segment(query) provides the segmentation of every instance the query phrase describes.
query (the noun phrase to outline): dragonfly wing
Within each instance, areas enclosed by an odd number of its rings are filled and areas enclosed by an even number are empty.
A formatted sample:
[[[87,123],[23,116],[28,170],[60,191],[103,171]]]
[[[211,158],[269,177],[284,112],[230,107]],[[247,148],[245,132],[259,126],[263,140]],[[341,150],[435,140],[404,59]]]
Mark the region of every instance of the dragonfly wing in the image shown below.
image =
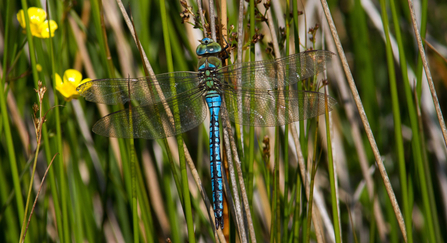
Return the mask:
[[[135,101],[141,106],[160,102],[161,100],[168,99],[175,95],[197,87],[200,81],[197,72],[173,72],[156,75],[152,77],[129,78],[99,79],[90,81],[83,83],[77,87],[77,91],[89,101],[111,105],[120,104],[124,104],[129,101]],[[171,85],[171,81],[175,81],[173,85]]]
[[[231,91],[225,91],[225,101],[230,119],[236,123],[249,126],[280,126],[301,120],[305,120],[325,113],[325,98],[327,97],[329,111],[331,111],[337,102],[331,97],[322,93],[317,92],[290,90],[235,90]],[[238,103],[242,104],[242,109],[238,110]]]
[[[94,125],[93,130],[97,134],[108,137],[131,138],[158,139],[178,135],[194,128],[203,122],[207,114],[207,110],[202,98],[202,92],[198,89],[193,89],[182,93],[170,99],[164,100],[160,102],[144,106],[139,106],[133,107],[110,114],[102,118]],[[169,108],[169,113],[166,108]]]
[[[251,89],[274,89],[285,86],[296,84],[298,81],[306,79],[315,75],[325,70],[326,64],[334,54],[332,52],[324,50],[314,50],[302,52],[282,58],[271,60],[239,63],[227,66],[220,69],[220,72],[226,84],[237,86],[242,89],[246,88]],[[242,81],[238,84],[238,79]]]

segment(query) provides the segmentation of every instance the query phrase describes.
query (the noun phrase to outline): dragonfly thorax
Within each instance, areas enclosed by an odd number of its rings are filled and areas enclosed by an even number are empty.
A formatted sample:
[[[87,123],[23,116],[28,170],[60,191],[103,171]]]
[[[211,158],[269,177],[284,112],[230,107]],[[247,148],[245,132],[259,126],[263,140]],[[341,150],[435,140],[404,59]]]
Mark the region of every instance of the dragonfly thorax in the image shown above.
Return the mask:
[[[204,94],[205,95],[210,92],[214,93],[217,92],[221,93],[219,92],[222,90],[222,86],[220,81],[217,77],[216,74],[216,70],[208,70],[201,72],[200,77],[202,81],[200,82],[199,87],[200,90],[205,91]]]
[[[221,88],[220,81],[218,77],[218,69],[222,67],[222,65],[221,60],[217,57],[213,55],[206,55],[201,58],[198,63],[199,78],[201,79],[201,89],[207,91],[206,93],[210,92],[208,91],[214,91],[212,92],[219,91]]]

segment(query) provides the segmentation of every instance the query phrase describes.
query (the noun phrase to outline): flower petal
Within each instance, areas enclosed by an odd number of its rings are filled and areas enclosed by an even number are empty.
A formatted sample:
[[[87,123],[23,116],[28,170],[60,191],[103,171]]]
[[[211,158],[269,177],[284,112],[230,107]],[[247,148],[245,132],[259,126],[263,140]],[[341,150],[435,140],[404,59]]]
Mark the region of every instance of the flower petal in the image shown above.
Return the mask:
[[[44,22],[46,18],[46,13],[43,9],[35,7],[30,7],[29,9],[28,7],[28,12],[30,19],[30,23],[39,25],[40,24]]]
[[[20,24],[22,27],[23,28],[27,27],[26,26],[25,17],[23,9],[21,9],[17,14],[17,19]]]
[[[58,89],[58,87],[62,87],[63,86],[63,82],[59,74],[56,73],[55,76],[56,89]]]
[[[82,79],[82,74],[77,70],[73,69],[69,69],[65,71],[63,79],[64,81],[64,83],[69,83],[75,87],[78,86]]]
[[[43,9],[34,7],[32,7],[28,9],[28,15],[30,19],[30,23],[32,24],[36,24],[38,25],[44,22],[46,18],[46,13]],[[25,17],[23,9],[17,13],[17,18],[23,29],[24,27],[25,29],[26,25]]]
[[[56,88],[64,98],[67,101],[69,101],[73,99],[73,98],[77,98],[79,97],[79,93],[76,91],[74,86],[70,83],[64,83],[60,86],[57,86]]]
[[[32,7],[27,10],[29,18],[31,34],[36,37],[41,38],[42,38],[42,31],[44,33],[43,34],[49,36],[49,33],[46,34],[45,31],[48,27],[44,28],[43,26],[41,27],[45,21],[46,17],[46,13],[43,9],[35,7]],[[26,24],[24,12],[25,11],[21,10],[17,13],[17,18],[19,22],[23,29],[27,28],[26,27]],[[57,29],[57,24],[54,29],[54,30]],[[45,37],[43,38],[47,38],[49,37]],[[52,30],[53,32],[53,27]]]
[[[45,21],[39,25],[39,29],[38,31],[42,39],[43,38],[49,38],[50,36],[50,30],[51,28],[51,37],[53,37],[55,31],[58,27],[57,23],[53,20],[51,20],[49,21],[50,27],[49,29],[48,27],[48,20]]]
[[[74,69],[69,69],[64,72],[63,81],[60,79],[59,75],[56,74],[56,89],[59,91],[66,101],[71,101],[69,100],[75,99],[79,97],[79,93],[76,91],[76,87],[78,86],[81,81],[82,77],[82,74],[78,71]]]

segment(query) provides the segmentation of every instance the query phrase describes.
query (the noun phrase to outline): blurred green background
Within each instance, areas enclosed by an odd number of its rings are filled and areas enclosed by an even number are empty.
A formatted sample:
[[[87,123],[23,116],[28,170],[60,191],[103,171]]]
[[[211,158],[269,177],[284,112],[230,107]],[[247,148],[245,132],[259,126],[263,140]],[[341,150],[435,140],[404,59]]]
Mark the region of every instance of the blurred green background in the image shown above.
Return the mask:
[[[249,48],[254,35],[250,30],[250,4],[246,1],[243,19],[244,39],[237,38],[239,1],[227,1],[226,6],[228,41],[232,46],[229,62],[236,62],[237,42],[244,44],[244,61],[249,61],[252,53],[257,60],[272,59],[272,39],[279,41],[280,57],[311,48],[328,50],[337,54],[327,66],[327,73],[315,80],[327,79],[329,93],[339,103],[331,113],[330,136],[326,132],[327,117],[322,116],[282,129],[255,128],[253,139],[247,126],[241,135],[235,133],[240,128],[233,126],[243,174],[243,182],[247,188],[255,237],[258,242],[404,242],[444,242],[447,238],[447,152],[421,62],[407,1],[375,0],[329,1],[329,7],[350,68],[390,182],[393,190],[386,189],[349,87],[323,11],[319,1],[262,1],[256,3],[255,34],[263,37]],[[36,195],[40,192],[27,230],[25,242],[165,242],[204,242],[217,241],[206,207],[189,167],[179,155],[176,140],[109,139],[90,132],[93,124],[103,116],[120,108],[87,102],[81,97],[67,101],[55,87],[58,81],[52,77],[55,72],[64,80],[64,72],[69,69],[78,70],[84,78],[141,77],[145,74],[139,51],[115,1],[21,1],[1,0],[0,44],[2,83],[0,122],[0,242],[18,242],[31,211]],[[155,74],[174,71],[197,71],[197,57],[194,51],[204,33],[189,23],[182,23],[182,16],[189,15],[189,22],[195,23],[193,14],[197,14],[197,2],[187,2],[193,12],[185,12],[179,1],[127,1],[123,3],[128,13],[132,15],[138,37]],[[430,44],[424,46],[441,110],[446,112],[447,58],[447,2],[442,0],[424,1],[413,1],[422,38]],[[211,199],[207,122],[195,129],[182,135],[207,196]],[[31,7],[44,8],[48,18],[58,23],[53,38],[39,38],[22,28],[17,19],[18,10]],[[314,204],[311,218],[306,193],[307,182],[301,178],[298,160],[303,160],[312,179]],[[224,232],[227,242],[241,241],[234,214],[229,213]],[[34,103],[41,107],[42,116],[46,114],[41,141],[36,138],[33,110]],[[41,101],[36,92],[39,79],[47,90]],[[300,130],[299,146],[286,131]],[[263,152],[263,136],[270,136],[270,150]],[[393,209],[388,194],[394,194],[400,209]],[[405,220],[400,227],[395,212],[400,212]],[[308,29],[319,26],[312,41]],[[223,3],[217,2],[216,15],[220,16]],[[273,26],[263,19],[269,10]],[[243,220],[247,236],[250,222]],[[209,19],[208,2],[204,2],[204,9]],[[43,179],[46,170],[56,154],[47,176]],[[190,190],[190,198],[185,195],[185,188]],[[401,229],[406,229],[407,237],[403,237]],[[300,13],[293,11],[295,3]],[[251,148],[255,157],[249,157]]]

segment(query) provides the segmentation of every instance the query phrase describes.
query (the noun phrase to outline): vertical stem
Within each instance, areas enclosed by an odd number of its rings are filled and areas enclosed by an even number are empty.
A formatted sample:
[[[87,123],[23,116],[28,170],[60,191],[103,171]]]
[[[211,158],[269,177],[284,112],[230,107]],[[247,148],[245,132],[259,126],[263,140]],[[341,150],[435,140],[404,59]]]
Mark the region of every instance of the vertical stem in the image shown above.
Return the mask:
[[[211,36],[213,40],[217,42],[216,35],[215,17],[214,10],[214,2],[213,0],[209,0],[209,4],[210,22]]]
[[[252,210],[253,187],[253,175],[254,153],[254,127],[250,125],[249,130],[249,137],[248,158],[248,162],[247,160],[248,166],[247,187],[248,199],[251,212]],[[254,0],[250,0],[249,8],[250,14],[250,34],[249,41],[251,41],[255,33],[255,5]],[[255,45],[253,42],[250,46],[250,61],[255,61]],[[252,107],[256,104],[253,104],[253,99],[249,99],[252,101],[249,105]],[[250,79],[254,79],[253,75],[251,75]],[[252,119],[252,117],[249,118]]]
[[[296,189],[297,191],[295,200],[294,221],[295,226],[293,232],[294,236],[293,237],[294,242],[299,240],[300,225],[301,227],[300,221],[301,223],[300,210],[303,204],[301,199],[306,197],[302,197],[302,193],[304,188],[301,182],[300,173],[298,172],[299,168],[297,168],[296,178]],[[295,53],[299,53],[300,49],[299,27],[298,18],[298,10],[297,1],[292,0],[293,16],[294,41],[295,45]],[[299,121],[300,137],[300,143],[303,150],[303,154],[305,160],[307,157],[307,146],[305,138],[304,127],[304,121]],[[302,88],[301,82],[298,82],[298,89],[301,90]]]
[[[382,9],[382,21],[385,33],[386,43],[386,51],[388,67],[390,87],[394,120],[394,125],[396,144],[396,148],[398,159],[400,180],[404,214],[406,219],[405,224],[408,242],[413,242],[412,231],[412,221],[411,210],[409,206],[408,196],[407,177],[406,167],[405,163],[401,124],[400,109],[399,105],[396,81],[395,75],[394,62],[388,24],[389,20],[388,19],[385,0],[381,0],[380,2]],[[395,14],[394,0],[390,0],[390,4],[394,16]],[[398,42],[401,42],[400,30],[396,30]],[[398,28],[398,22],[395,22],[396,27]],[[403,54],[403,48],[399,52]],[[407,65],[404,61],[401,65]]]
[[[28,210],[30,199],[31,198],[32,186],[34,179],[35,172],[36,168],[38,155],[40,148],[41,135],[39,134],[35,134],[39,137],[35,138],[38,140],[36,151],[34,157],[33,167],[30,180],[26,203],[25,208],[25,212],[29,211]],[[24,239],[25,227],[27,219],[27,215],[26,213],[24,217],[22,223],[20,236],[19,243],[23,242]],[[43,122],[42,118],[41,120],[40,118],[40,122]],[[40,107],[40,111],[41,113],[41,108],[43,107]]]
[[[179,225],[178,219],[175,210],[176,212],[176,207],[173,199],[172,196],[170,185],[170,175],[168,172],[167,166],[165,167],[167,168],[162,171],[165,171],[162,176],[163,178],[163,185],[166,197],[167,202],[166,205],[168,215],[170,223],[171,229],[172,238],[173,242],[180,241],[179,231],[174,228]]]
[[[132,207],[133,231],[133,235],[134,243],[138,243],[139,241],[139,227],[138,210],[137,206],[138,202],[137,194],[136,171],[136,160],[134,143],[134,139],[130,138],[132,139],[129,139],[130,151],[129,155],[130,157],[131,177],[132,203]],[[130,103],[129,104],[129,118],[128,116],[131,132],[132,135],[133,133],[133,126],[132,111],[132,107]],[[130,88],[129,90],[129,98],[130,96]]]
[[[271,208],[272,213],[271,225],[270,234],[270,242],[280,242],[280,235],[281,231],[280,226],[280,195],[279,190],[280,192],[279,183],[279,165],[280,151],[279,140],[280,142],[279,135],[279,129],[277,126],[275,129],[275,137],[274,160],[273,183],[272,203],[271,201],[272,209]]]
[[[314,180],[316,173],[316,166],[317,168],[316,161],[317,146],[318,134],[318,123],[319,118],[317,115],[316,119],[316,123],[314,141],[314,145],[313,152],[314,150],[312,161],[311,171],[310,191],[309,193],[308,208],[307,221],[306,230],[303,243],[304,242],[310,242],[310,234],[312,218],[313,208],[313,198],[314,184]],[[316,222],[314,222],[315,226]]]
[[[420,31],[421,39],[425,39],[426,35],[427,19],[427,15],[428,1],[426,0],[422,0],[421,3],[421,8],[420,12],[421,16],[420,22],[421,20],[420,27]],[[422,91],[422,82],[423,64],[421,56],[418,56],[417,62],[416,75],[417,80],[416,87],[417,95],[418,99],[420,99]]]
[[[433,81],[431,74],[425,54],[422,42],[421,36],[417,27],[417,23],[413,6],[412,2],[408,0],[408,5],[410,10],[413,27],[415,33],[418,46],[419,52],[425,72],[435,108],[438,120],[440,125],[444,140],[444,145],[447,146],[447,130],[437,96]],[[418,165],[418,172],[420,177],[421,187],[423,194],[423,202],[426,213],[427,220],[430,236],[430,241],[434,242],[438,242],[441,240],[440,233],[438,229],[438,224],[437,213],[436,206],[432,208],[432,204],[430,202],[434,202],[434,196],[430,192],[427,183],[431,185],[432,184],[429,176],[426,177],[425,173],[429,172],[424,170],[423,165]]]
[[[336,242],[338,243],[342,242],[341,239],[341,232],[340,217],[339,219],[340,213],[338,195],[337,181],[335,164],[333,160],[332,149],[331,137],[330,128],[330,122],[331,120],[329,116],[328,106],[327,95],[325,95],[325,107],[326,129],[327,144],[328,164],[329,178],[330,182],[331,192],[331,201],[333,216],[334,229]],[[325,91],[328,89],[326,85]]]
[[[186,162],[182,136],[181,134],[176,136],[178,146],[181,175],[181,183],[183,198],[183,204],[187,225],[189,242],[195,242],[194,227],[192,217],[192,213],[190,197],[188,180],[186,168]],[[174,72],[173,64],[169,34],[168,24],[167,21],[165,1],[164,0],[160,0],[160,12],[161,12],[164,42],[166,51],[166,55],[168,68],[168,72]],[[176,105],[173,112],[175,117],[176,124],[175,125],[176,127],[180,125],[178,117],[179,111]],[[171,87],[175,87],[175,80],[171,79]]]
[[[275,234],[275,242],[279,243],[280,241],[281,243],[281,209],[280,204],[281,198],[280,191],[280,173],[279,169],[280,165],[280,154],[281,150],[279,134],[280,134],[279,127],[276,127],[275,132],[275,161],[274,182],[274,194],[275,194],[274,198],[276,207],[274,212],[275,216],[275,220],[272,220],[272,222],[275,222],[275,231],[272,232],[272,234]]]
[[[237,52],[237,63],[242,63],[243,55],[244,33],[244,0],[239,0],[238,21],[238,33]],[[236,131],[236,135],[240,143],[238,143],[240,146],[241,151],[244,151],[243,147],[244,145],[244,139],[243,126],[236,123],[235,127]],[[237,83],[238,87],[240,87],[242,81],[240,75],[237,78]],[[239,103],[237,108],[238,110],[242,110],[242,105],[243,104]],[[242,117],[237,117],[241,122]]]
[[[24,218],[24,208],[21,189],[19,176],[17,167],[17,163],[11,131],[9,121],[9,117],[6,115],[1,116],[2,119],[6,141],[7,151],[11,169],[11,174],[13,182],[13,187],[14,187],[17,206],[18,216],[20,219]],[[6,95],[4,91],[5,84],[2,80],[6,80],[8,46],[9,44],[8,38],[9,32],[9,23],[11,16],[10,6],[11,1],[7,1],[6,6],[7,13],[5,27],[5,38],[3,62],[3,74],[0,78],[0,114],[8,114],[6,103]],[[24,8],[27,23],[29,23],[29,18],[27,14],[27,8]],[[26,25],[29,26],[29,24]]]
[[[289,191],[288,187],[289,181],[289,150],[288,152],[289,146],[288,142],[289,134],[289,126],[287,121],[284,130],[284,138],[283,142],[284,154],[284,184],[283,207],[283,214],[284,218],[283,225],[284,232],[283,230],[284,238],[287,242],[288,238],[288,230],[289,232],[288,225],[290,212],[289,208],[292,208],[289,205],[288,193]],[[290,2],[291,1],[287,0],[286,7],[286,21],[285,25],[286,31],[286,56],[290,55],[289,45],[290,47],[290,35],[289,14],[289,10]],[[289,110],[289,103],[287,99],[285,101],[285,111]],[[289,74],[288,66],[286,68],[286,74],[285,72],[286,78]],[[288,93],[289,86],[284,87],[285,93]]]
[[[54,88],[53,90],[55,99],[54,100],[54,109],[56,121],[55,125],[56,127],[56,134],[57,152],[59,153],[58,160],[58,166],[55,168],[59,168],[59,180],[61,184],[61,199],[63,220],[64,240],[65,242],[69,242],[70,240],[71,231],[69,229],[68,203],[67,199],[69,198],[67,182],[65,176],[66,176],[66,172],[64,168],[64,158],[62,144],[62,135],[60,118],[60,114],[59,101],[57,98],[57,90]],[[53,39],[50,34],[50,38],[48,38],[48,41],[50,52],[52,70],[53,84],[52,82],[53,87],[56,87],[56,68],[54,54],[53,43]],[[52,33],[50,27],[50,23],[48,22],[49,33]],[[48,12],[48,17],[50,20],[50,11],[46,11]]]
[[[30,58],[31,67],[32,71],[34,84],[37,90],[38,86],[38,79],[39,81],[38,73],[36,67],[36,59],[33,39],[30,28],[30,23],[28,13],[28,9],[27,5],[26,0],[21,1],[24,12],[26,25],[26,32],[28,41]],[[67,231],[63,230],[66,229],[65,223],[68,223],[67,219],[66,210],[65,213],[62,209],[62,215],[60,215],[59,201],[56,188],[53,192],[53,199],[55,203],[55,207],[56,215],[60,216],[57,218],[59,238],[60,240],[65,239],[64,236],[65,233],[68,233],[68,229]],[[47,131],[46,124],[43,124],[42,131],[43,136],[45,144],[49,144],[48,135]],[[23,204],[21,197],[17,203],[22,205],[19,209],[19,216],[21,211],[23,212],[22,217],[24,216],[26,219],[27,211],[23,211]],[[45,146],[45,154],[49,162],[51,155],[50,146]],[[64,180],[63,175],[60,175],[60,180]],[[46,108],[49,107],[44,105],[44,109],[48,109]],[[20,192],[20,189],[15,192]],[[14,164],[15,169],[16,168]],[[27,242],[29,241],[25,240]]]
[[[407,241],[406,230],[401,212],[394,192],[392,187],[385,167],[383,162],[376,142],[373,134],[361,100],[357,89],[345,55],[342,47],[341,42],[336,30],[335,25],[329,10],[328,4],[326,0],[320,0],[333,38],[339,55],[341,60],[344,71],[356,105],[361,119],[365,129],[367,137],[373,152],[377,165],[388,195],[393,206],[394,212],[398,220],[400,229],[404,237],[405,242]]]

